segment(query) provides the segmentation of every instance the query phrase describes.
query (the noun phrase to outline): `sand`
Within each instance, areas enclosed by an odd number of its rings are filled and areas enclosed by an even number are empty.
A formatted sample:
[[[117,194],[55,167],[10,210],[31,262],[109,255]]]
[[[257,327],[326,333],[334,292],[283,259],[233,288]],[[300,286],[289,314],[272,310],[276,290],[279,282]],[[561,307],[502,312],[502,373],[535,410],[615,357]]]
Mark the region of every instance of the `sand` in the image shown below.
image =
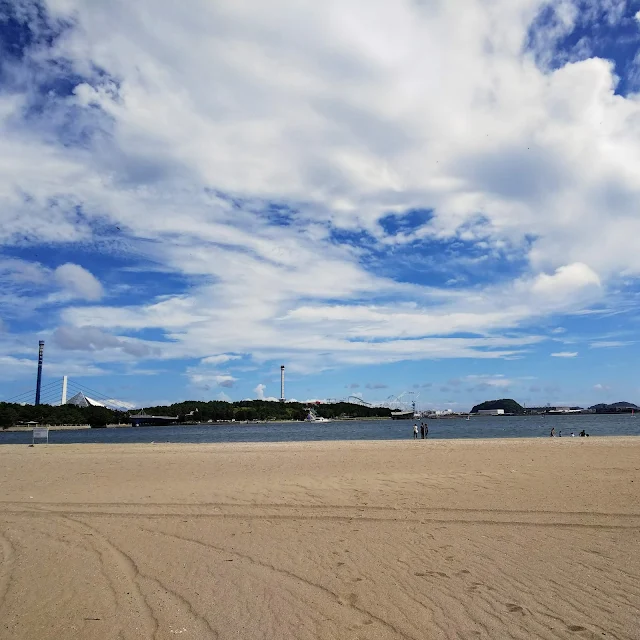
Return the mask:
[[[365,639],[640,638],[640,438],[564,438],[560,439],[196,445],[6,445],[0,447],[0,639],[44,640],[238,638]]]

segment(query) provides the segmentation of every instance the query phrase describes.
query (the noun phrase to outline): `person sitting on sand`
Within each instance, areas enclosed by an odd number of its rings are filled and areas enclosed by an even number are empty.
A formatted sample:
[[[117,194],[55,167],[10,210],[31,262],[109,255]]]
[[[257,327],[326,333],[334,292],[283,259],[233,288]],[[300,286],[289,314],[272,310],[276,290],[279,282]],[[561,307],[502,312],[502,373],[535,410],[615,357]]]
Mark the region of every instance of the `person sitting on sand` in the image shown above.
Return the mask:
[[[579,431],[579,436],[581,437],[585,437],[585,430],[583,429],[580,433]]]
[[[414,424],[413,431],[414,439],[417,439],[418,437],[418,429],[417,424]]]

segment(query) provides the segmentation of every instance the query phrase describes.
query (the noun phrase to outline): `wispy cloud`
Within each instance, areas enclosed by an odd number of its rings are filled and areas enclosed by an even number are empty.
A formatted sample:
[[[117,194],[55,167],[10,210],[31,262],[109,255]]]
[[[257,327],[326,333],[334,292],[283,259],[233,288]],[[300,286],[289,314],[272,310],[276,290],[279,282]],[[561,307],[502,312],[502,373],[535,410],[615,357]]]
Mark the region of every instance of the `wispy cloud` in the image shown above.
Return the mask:
[[[598,342],[593,342],[589,345],[591,349],[598,348],[612,348],[628,346],[634,344],[632,341],[596,341]]]
[[[551,354],[551,357],[562,358],[574,358],[578,356],[578,352],[556,352]]]

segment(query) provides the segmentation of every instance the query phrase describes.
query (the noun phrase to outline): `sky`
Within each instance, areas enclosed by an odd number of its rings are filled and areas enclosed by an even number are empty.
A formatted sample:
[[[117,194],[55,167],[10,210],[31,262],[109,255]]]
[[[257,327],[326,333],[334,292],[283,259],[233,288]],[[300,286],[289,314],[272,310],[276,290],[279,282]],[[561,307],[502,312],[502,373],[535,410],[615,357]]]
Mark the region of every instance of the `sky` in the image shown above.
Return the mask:
[[[375,403],[403,393],[423,408],[465,410],[484,400],[510,396],[525,405],[580,405],[640,399],[640,0],[270,0],[136,0],[0,0],[0,401],[35,388],[38,339],[45,340],[44,384],[65,376],[133,407],[181,401],[278,397],[280,365],[287,367],[286,396],[298,400],[360,398]]]

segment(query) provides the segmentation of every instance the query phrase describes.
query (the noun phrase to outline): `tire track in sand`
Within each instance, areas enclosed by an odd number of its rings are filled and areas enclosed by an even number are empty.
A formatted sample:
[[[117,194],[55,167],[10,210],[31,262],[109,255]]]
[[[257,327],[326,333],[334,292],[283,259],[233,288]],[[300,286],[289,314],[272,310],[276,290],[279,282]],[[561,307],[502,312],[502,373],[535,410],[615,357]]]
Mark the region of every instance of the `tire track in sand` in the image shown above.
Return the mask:
[[[252,556],[206,542],[180,535],[142,527],[141,530],[151,534],[160,535],[196,545],[208,549],[247,560],[251,564],[267,569],[318,590],[329,596],[333,601],[342,606],[346,605],[363,615],[367,616],[406,640],[418,640],[381,617],[358,605],[353,598],[343,598],[339,594],[320,584],[316,583],[285,569],[279,568],[274,565],[258,560]]]
[[[138,583],[139,573],[136,565],[129,556],[113,545],[101,532],[79,520],[62,515],[64,522],[78,534],[92,538],[90,544],[95,553],[99,556],[103,573],[116,600],[118,612],[123,612],[128,620],[140,620],[143,629],[134,628],[126,629],[120,628],[119,634],[124,638],[134,640],[142,637],[152,640],[156,640],[159,624]],[[132,595],[132,600],[125,596]]]
[[[187,617],[195,621],[207,635],[205,636],[216,640],[219,636],[217,630],[213,628],[206,617],[195,609],[192,603],[178,592],[169,587],[157,578],[141,571],[138,565],[130,556],[117,546],[95,527],[84,522],[69,517],[65,520],[70,520],[78,525],[90,530],[110,551],[120,566],[126,571],[130,583],[136,594],[137,598],[149,614],[148,619],[152,620],[153,628],[151,638],[155,639],[161,629],[159,621],[153,612],[153,609],[138,584],[141,578],[152,582],[161,590],[178,602],[186,612]],[[117,598],[119,593],[115,589]]]
[[[0,532],[0,546],[2,550],[3,558],[2,564],[0,568],[0,608],[5,601],[11,583],[15,558],[15,554],[13,546],[4,533]]]

